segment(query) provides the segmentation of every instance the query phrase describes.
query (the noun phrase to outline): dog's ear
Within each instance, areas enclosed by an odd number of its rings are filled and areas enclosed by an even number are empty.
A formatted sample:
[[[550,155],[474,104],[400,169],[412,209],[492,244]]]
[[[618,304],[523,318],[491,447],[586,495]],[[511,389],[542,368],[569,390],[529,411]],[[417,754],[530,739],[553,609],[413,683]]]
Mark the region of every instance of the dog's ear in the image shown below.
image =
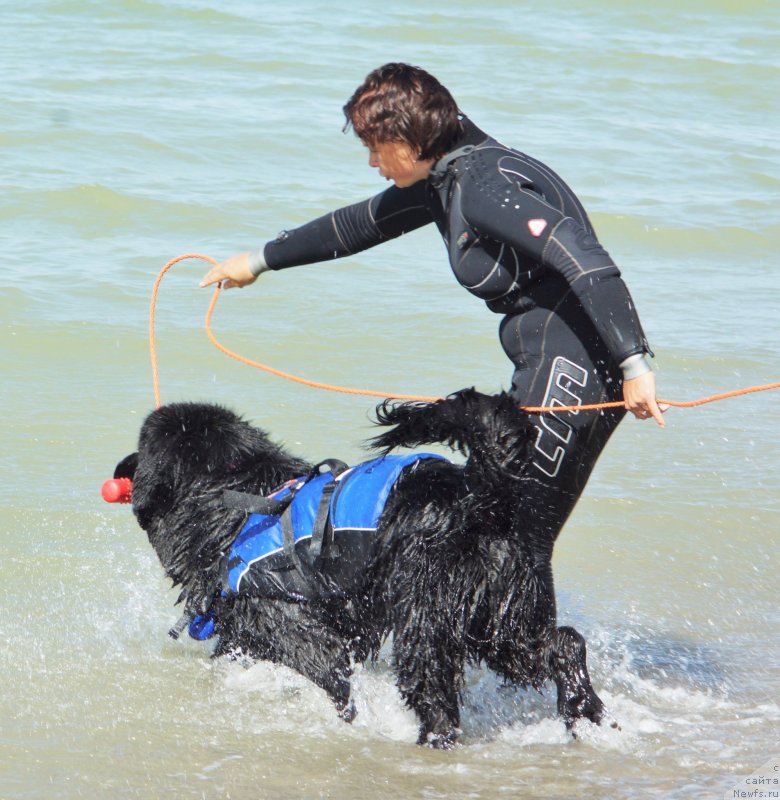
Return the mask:
[[[151,535],[157,524],[173,509],[176,493],[172,465],[151,460],[147,461],[142,459],[137,468],[133,484],[132,499],[133,511],[141,528],[147,531]]]
[[[127,456],[116,465],[113,476],[114,479],[125,478],[133,480],[138,463],[138,453],[136,452]]]

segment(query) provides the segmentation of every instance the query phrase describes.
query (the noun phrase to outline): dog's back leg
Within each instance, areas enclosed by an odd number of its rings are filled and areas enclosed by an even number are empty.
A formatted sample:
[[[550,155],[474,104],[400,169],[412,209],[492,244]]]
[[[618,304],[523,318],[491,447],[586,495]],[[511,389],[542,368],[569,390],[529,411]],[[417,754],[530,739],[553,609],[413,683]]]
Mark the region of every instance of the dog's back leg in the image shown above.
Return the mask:
[[[426,744],[435,748],[448,749],[456,743],[460,718],[460,692],[463,682],[464,661],[453,642],[443,641],[441,634],[445,617],[441,609],[422,609],[418,607],[412,611],[414,622],[398,626],[394,629],[393,650],[399,691],[409,707],[413,709],[420,722],[419,744]]]
[[[571,730],[576,719],[585,718],[600,725],[605,716],[605,706],[593,689],[586,663],[586,640],[572,627],[559,627],[554,634],[551,653],[551,673],[556,685],[558,694],[557,703],[558,712],[563,718],[567,728]],[[618,727],[615,722],[612,727]]]

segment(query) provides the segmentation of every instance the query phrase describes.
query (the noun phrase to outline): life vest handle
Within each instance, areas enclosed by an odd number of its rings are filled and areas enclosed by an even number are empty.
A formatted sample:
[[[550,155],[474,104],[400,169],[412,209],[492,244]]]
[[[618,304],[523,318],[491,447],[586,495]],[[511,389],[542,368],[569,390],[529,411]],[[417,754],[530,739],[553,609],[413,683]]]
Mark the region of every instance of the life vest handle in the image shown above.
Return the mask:
[[[283,499],[275,499],[270,497],[233,490],[225,489],[222,495],[222,505],[227,508],[240,510],[250,514],[255,513],[278,517],[290,504],[294,495],[293,490]]]

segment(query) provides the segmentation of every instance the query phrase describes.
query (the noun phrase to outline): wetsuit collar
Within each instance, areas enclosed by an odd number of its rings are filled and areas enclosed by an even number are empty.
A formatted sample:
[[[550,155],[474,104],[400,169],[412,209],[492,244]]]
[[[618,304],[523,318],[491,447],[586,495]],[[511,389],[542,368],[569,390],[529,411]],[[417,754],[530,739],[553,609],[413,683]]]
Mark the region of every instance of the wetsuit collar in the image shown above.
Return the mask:
[[[450,165],[459,158],[470,153],[480,144],[490,138],[466,117],[462,116],[463,133],[454,144],[453,148],[433,165],[429,174],[429,179],[435,188],[441,187],[449,171]]]

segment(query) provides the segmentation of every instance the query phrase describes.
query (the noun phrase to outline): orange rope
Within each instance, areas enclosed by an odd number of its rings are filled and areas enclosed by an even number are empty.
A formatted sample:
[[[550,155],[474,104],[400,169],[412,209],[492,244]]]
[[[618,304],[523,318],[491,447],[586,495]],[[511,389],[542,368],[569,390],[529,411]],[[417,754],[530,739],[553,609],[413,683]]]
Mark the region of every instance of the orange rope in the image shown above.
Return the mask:
[[[212,318],[221,289],[221,284],[217,284],[205,317],[205,329],[210,340],[216,348],[226,355],[244,364],[260,369],[276,376],[314,388],[343,393],[376,397],[388,399],[411,400],[430,402],[437,401],[440,397],[397,394],[340,386],[305,379],[239,355],[222,345],[216,338],[211,329]],[[153,287],[150,310],[149,329],[150,351],[154,392],[156,407],[160,407],[159,375],[155,339],[155,312],[159,286],[165,273],[178,262],[188,259],[202,259],[216,266],[219,262],[207,255],[193,253],[181,255],[169,261],[159,273]],[[658,400],[659,404],[688,408],[743,395],[780,388],[780,381],[769,384],[749,387],[706,397],[691,401]],[[623,400],[588,405],[521,407],[524,411],[532,413],[574,412],[624,407]]]
[[[157,298],[160,284],[163,277],[170,268],[180,261],[190,258],[200,258],[209,261],[215,265],[219,262],[208,256],[196,254],[186,254],[170,260],[159,272],[153,286],[150,305],[149,324],[149,339],[153,386],[156,408],[160,408],[161,404],[159,384],[159,378],[158,363],[156,351],[155,328],[155,321]]]
[[[376,391],[333,385],[302,378],[267,365],[244,357],[228,349],[217,340],[211,329],[211,320],[219,293],[219,287],[213,296],[207,312],[205,326],[207,335],[216,348],[226,355],[244,364],[255,367],[282,378],[314,388],[350,394],[407,400],[419,400],[432,402],[441,398],[398,394],[392,394]]]

